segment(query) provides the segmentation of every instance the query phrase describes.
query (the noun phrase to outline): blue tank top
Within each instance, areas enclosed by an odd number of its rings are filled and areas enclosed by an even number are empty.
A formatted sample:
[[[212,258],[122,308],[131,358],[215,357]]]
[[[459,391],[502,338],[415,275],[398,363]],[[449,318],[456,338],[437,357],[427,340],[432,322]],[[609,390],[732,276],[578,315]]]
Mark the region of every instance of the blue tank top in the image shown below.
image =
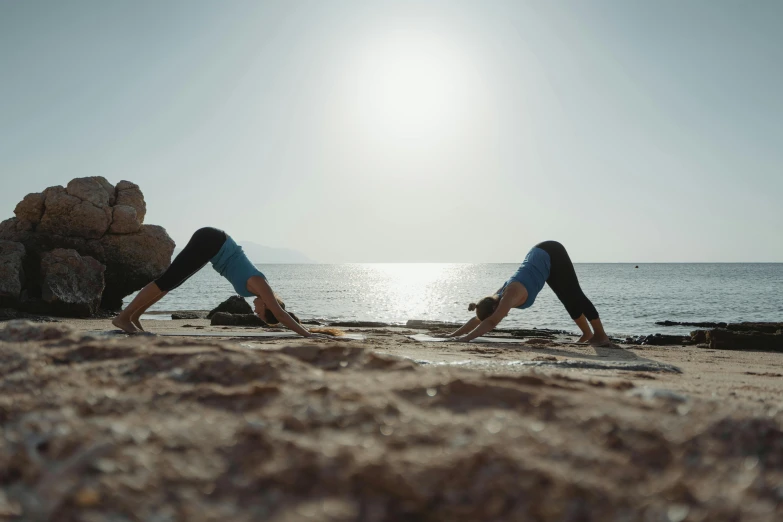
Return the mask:
[[[549,254],[541,248],[535,247],[528,252],[528,253],[518,269],[506,283],[501,287],[497,294],[502,297],[504,290],[510,283],[515,281],[524,285],[528,293],[527,300],[521,305],[515,308],[521,309],[525,309],[532,306],[537,296],[543,288],[550,274],[551,264],[551,260]]]
[[[265,277],[251,262],[244,253],[242,247],[238,245],[229,235],[220,250],[211,260],[214,269],[231,283],[238,295],[245,297],[253,297],[253,294],[247,288],[247,282],[250,277],[256,276]]]

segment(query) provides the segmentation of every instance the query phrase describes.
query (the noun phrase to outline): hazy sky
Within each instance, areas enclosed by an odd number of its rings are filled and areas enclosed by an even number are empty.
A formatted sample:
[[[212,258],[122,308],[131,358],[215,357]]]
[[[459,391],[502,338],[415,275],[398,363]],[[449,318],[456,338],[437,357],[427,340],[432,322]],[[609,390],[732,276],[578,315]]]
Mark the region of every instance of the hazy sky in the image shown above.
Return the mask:
[[[318,261],[415,261],[516,262],[538,241],[555,238],[565,244],[575,261],[783,261],[783,1],[730,1],[395,1],[75,1],[0,0],[0,217],[6,218],[23,195],[82,176],[101,175],[115,183],[124,178],[140,184],[148,205],[147,222],[164,226],[181,248],[199,226],[218,226],[237,239],[300,250]]]

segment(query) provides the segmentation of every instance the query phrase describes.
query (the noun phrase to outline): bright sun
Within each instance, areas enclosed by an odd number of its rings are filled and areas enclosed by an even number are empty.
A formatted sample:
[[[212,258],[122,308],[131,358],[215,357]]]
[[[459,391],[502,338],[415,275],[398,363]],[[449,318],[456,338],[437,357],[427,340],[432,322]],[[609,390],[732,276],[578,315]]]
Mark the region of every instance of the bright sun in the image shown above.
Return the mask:
[[[376,37],[363,47],[356,61],[349,66],[345,80],[350,82],[348,104],[364,131],[385,139],[417,139],[447,135],[457,127],[464,116],[469,102],[472,80],[467,60],[456,45],[441,35],[422,31],[418,32],[409,29],[390,32]]]

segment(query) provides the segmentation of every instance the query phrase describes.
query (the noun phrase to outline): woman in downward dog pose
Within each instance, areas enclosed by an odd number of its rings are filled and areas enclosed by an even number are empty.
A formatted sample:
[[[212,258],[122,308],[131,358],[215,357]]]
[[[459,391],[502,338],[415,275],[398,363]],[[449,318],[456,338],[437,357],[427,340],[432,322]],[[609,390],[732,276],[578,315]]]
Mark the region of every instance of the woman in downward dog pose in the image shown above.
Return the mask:
[[[549,285],[583,333],[578,342],[588,342],[594,346],[613,346],[604,330],[598,313],[590,300],[586,297],[581,288],[571,260],[563,245],[555,241],[545,241],[532,248],[515,274],[494,294],[469,305],[469,311],[476,310],[476,316],[459,329],[452,333],[447,337],[458,337],[458,341],[470,341],[494,329],[509,312],[512,308],[526,309],[532,305],[545,283]]]
[[[180,252],[166,271],[156,280],[146,285],[120,314],[111,323],[129,334],[143,331],[139,317],[151,306],[172,290],[178,287],[211,261],[214,269],[230,282],[238,294],[244,297],[255,297],[255,314],[270,325],[280,323],[304,337],[323,336],[309,331],[302,326],[295,317],[285,311],[285,304],[274,293],[263,274],[253,265],[233,239],[221,230],[207,227],[197,230],[181,253]]]

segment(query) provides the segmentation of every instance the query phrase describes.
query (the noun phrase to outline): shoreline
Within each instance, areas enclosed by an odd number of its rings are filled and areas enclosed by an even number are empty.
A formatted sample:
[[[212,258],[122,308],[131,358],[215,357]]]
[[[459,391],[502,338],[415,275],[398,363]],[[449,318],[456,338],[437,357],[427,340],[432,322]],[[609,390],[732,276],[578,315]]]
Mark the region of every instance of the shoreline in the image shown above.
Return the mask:
[[[624,344],[690,344],[690,339],[702,331],[714,329],[724,329],[744,331],[752,331],[743,325],[759,326],[764,333],[783,332],[783,322],[770,322],[748,321],[742,322],[700,321],[686,322],[663,320],[654,322],[655,326],[662,331],[632,334],[608,332],[613,342]],[[332,320],[321,318],[303,319],[303,324],[316,326],[337,327],[421,328],[428,327],[439,329],[455,329],[461,327],[462,323],[435,320],[409,319],[405,321],[395,322],[352,320]],[[93,318],[75,318],[41,314],[35,314],[10,308],[0,308],[0,325],[9,320],[19,319],[37,322],[58,322],[76,319],[86,320],[111,318],[117,312],[102,312]],[[141,319],[160,321],[205,318],[210,310],[184,309],[182,310],[148,310]],[[496,328],[491,333],[499,334],[524,335],[526,332],[578,336],[577,330],[542,328],[532,326],[527,328],[509,327]],[[681,330],[674,334],[673,330]]]
[[[698,333],[716,329],[726,329],[734,331],[749,332],[758,330],[765,333],[783,332],[783,322],[749,322],[731,323],[714,321],[682,322],[663,320],[654,323],[665,331],[642,334],[609,334],[614,343],[633,345],[648,344],[667,345],[700,344],[703,334]],[[317,319],[303,320],[304,325],[335,327],[420,328],[436,329],[440,333],[446,333],[446,329],[458,329],[463,324],[433,320],[409,319],[404,322],[395,323],[374,321],[348,321]],[[579,332],[566,330],[531,327],[527,328],[501,327],[491,331],[488,335],[502,335],[523,336],[531,334],[578,336]],[[171,311],[148,311],[141,319],[159,320],[175,320],[180,318],[172,315],[192,316],[183,318],[204,318],[209,312],[205,310],[175,310]],[[689,329],[686,333],[671,333],[672,327]],[[783,341],[781,341],[779,351],[783,351]],[[165,319],[160,316],[170,316]]]

